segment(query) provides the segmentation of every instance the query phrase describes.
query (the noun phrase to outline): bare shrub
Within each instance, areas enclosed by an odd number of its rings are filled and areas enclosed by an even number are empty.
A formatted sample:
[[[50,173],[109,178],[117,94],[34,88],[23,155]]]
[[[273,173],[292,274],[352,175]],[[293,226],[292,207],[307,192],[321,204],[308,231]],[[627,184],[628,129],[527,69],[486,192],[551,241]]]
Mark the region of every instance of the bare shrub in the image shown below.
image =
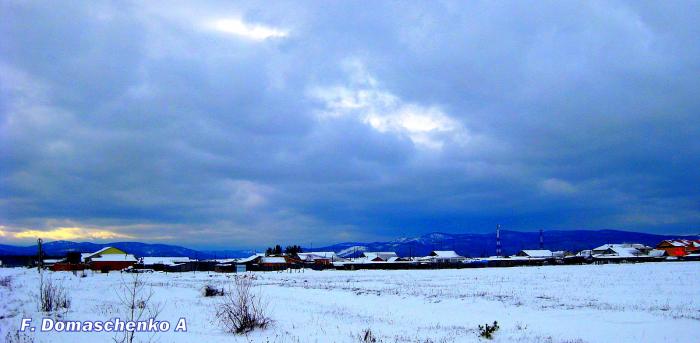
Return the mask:
[[[497,321],[494,321],[492,325],[487,324],[478,326],[479,332],[479,336],[483,338],[489,339],[493,339],[493,334],[500,328],[497,323]]]
[[[222,296],[225,294],[224,290],[223,288],[219,289],[218,289],[211,285],[206,285],[203,289],[203,294],[205,297]]]
[[[71,306],[70,298],[66,289],[61,284],[55,283],[50,279],[44,280],[43,275],[42,275],[40,283],[39,296],[39,307],[42,312],[52,312],[60,310],[66,310]]]
[[[228,333],[245,334],[258,328],[264,329],[271,323],[271,319],[265,315],[267,305],[259,294],[254,292],[252,279],[243,277],[234,277],[233,289],[229,289],[223,296],[223,300],[218,306],[216,312],[216,319]]]
[[[8,343],[32,343],[34,342],[34,338],[26,333],[20,332],[17,330],[10,330],[12,331],[8,331],[5,337],[5,342]]]
[[[0,278],[0,286],[7,288],[11,288],[12,282],[12,278],[11,276],[8,276]]]
[[[162,310],[162,304],[153,301],[154,292],[152,288],[148,287],[141,273],[132,273],[129,278],[121,278],[121,286],[119,291],[117,291],[117,295],[125,311],[125,321],[132,321],[136,322],[151,319],[155,320]],[[134,342],[136,331],[125,331],[122,336],[113,337],[114,341],[120,343],[130,343]]]

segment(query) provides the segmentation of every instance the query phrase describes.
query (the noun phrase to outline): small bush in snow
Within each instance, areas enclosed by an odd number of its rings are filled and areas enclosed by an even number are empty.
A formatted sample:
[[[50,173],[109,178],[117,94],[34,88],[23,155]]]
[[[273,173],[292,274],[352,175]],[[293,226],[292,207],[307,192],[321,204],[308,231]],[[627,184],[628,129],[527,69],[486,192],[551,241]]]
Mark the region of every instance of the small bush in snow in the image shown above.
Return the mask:
[[[40,284],[39,305],[41,311],[46,312],[51,312],[59,310],[64,310],[70,308],[70,299],[66,290],[62,285],[54,283],[51,279],[44,281],[43,276]]]
[[[222,296],[223,296],[225,292],[223,288],[219,289],[218,289],[211,285],[206,285],[203,289],[203,294],[205,297]]]
[[[479,336],[487,339],[491,339],[493,338],[493,334],[500,328],[497,323],[497,321],[494,321],[493,325],[486,324],[482,326],[483,325],[478,325],[479,331]]]
[[[377,339],[369,328],[363,331],[360,337],[360,342],[365,343],[377,343],[378,341]]]
[[[11,276],[8,276],[0,278],[0,286],[8,288],[11,288],[12,281],[12,277]]]
[[[245,334],[258,328],[264,329],[271,323],[271,319],[265,314],[266,310],[266,306],[259,294],[254,293],[252,280],[244,277],[234,277],[233,289],[229,289],[223,296],[223,300],[217,308],[216,315],[217,320],[228,333]]]

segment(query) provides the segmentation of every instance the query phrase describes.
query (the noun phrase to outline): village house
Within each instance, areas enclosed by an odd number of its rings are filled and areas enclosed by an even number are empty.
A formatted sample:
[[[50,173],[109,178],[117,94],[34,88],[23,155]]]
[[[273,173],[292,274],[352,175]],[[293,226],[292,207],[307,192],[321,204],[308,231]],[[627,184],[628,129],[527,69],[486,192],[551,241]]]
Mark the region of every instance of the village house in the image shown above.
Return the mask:
[[[436,263],[460,263],[467,259],[463,256],[461,256],[454,251],[432,251],[429,255],[420,260]]]
[[[625,243],[621,244],[605,244],[596,248],[592,249],[592,255],[602,255],[622,257],[634,257],[646,255],[650,252],[653,248],[646,246],[642,244],[636,244]]]
[[[264,256],[266,257],[261,257],[258,261],[259,270],[267,271],[282,270],[287,269],[289,265],[286,257],[282,256]]]
[[[242,270],[247,271],[266,271],[283,270],[288,268],[291,266],[301,266],[301,262],[300,260],[288,255],[282,256],[267,256],[262,253],[257,253],[257,254],[241,259],[225,263],[217,264],[216,271],[229,272]]]
[[[84,263],[88,265],[90,269],[104,271],[117,270],[121,270],[134,265],[137,261],[134,255],[126,253],[126,252],[120,249],[112,247],[106,247],[93,253],[82,254],[82,259]]]
[[[674,256],[679,257],[688,255],[700,250],[700,240],[690,240],[678,239],[676,240],[665,240],[660,243],[656,246],[656,249],[665,251],[667,256]]]
[[[515,255],[521,257],[536,258],[553,258],[554,256],[553,252],[549,250],[522,250]]]
[[[377,262],[387,262],[390,258],[394,257],[398,257],[396,253],[394,252],[363,252],[360,257],[366,261]]]
[[[217,264],[216,271],[225,272],[235,272],[238,265],[245,266],[245,270],[257,270],[259,261],[262,257],[266,257],[264,253],[257,253],[246,258],[238,259],[230,259],[225,261],[221,261]]]
[[[336,252],[309,252],[305,253],[298,253],[296,254],[299,260],[305,264],[309,264],[320,265],[325,266],[330,265],[334,262],[344,261],[344,259],[337,256]]]
[[[248,266],[244,263],[241,263],[242,260],[233,258],[235,259],[217,259],[212,261],[215,263],[213,269],[215,272],[228,273],[238,272],[240,270],[246,271]],[[243,259],[247,262],[251,261],[249,256],[249,258]],[[257,257],[257,255],[253,255],[252,257]]]

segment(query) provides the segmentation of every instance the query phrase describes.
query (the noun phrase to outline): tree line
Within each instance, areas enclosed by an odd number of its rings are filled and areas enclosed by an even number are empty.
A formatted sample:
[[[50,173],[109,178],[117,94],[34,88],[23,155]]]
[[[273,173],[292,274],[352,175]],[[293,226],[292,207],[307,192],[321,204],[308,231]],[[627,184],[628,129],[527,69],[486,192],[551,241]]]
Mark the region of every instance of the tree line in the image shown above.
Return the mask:
[[[268,256],[287,254],[291,255],[303,252],[303,250],[301,246],[297,245],[285,246],[284,251],[280,245],[276,245],[273,247],[268,247],[266,250],[265,255]]]

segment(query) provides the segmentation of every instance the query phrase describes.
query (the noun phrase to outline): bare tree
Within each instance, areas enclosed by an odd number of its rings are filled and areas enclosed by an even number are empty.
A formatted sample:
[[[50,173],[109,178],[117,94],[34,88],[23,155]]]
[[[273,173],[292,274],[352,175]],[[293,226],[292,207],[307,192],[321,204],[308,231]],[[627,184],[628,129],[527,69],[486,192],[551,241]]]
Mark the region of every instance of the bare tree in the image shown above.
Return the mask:
[[[147,286],[142,273],[131,273],[129,277],[125,278],[122,275],[120,289],[117,291],[117,295],[126,312],[125,321],[132,321],[136,322],[151,319],[155,320],[162,310],[162,304],[153,301],[154,292],[151,286]],[[112,339],[118,343],[133,343],[136,331],[125,331],[122,335],[118,334]],[[148,341],[151,341],[152,335]]]

